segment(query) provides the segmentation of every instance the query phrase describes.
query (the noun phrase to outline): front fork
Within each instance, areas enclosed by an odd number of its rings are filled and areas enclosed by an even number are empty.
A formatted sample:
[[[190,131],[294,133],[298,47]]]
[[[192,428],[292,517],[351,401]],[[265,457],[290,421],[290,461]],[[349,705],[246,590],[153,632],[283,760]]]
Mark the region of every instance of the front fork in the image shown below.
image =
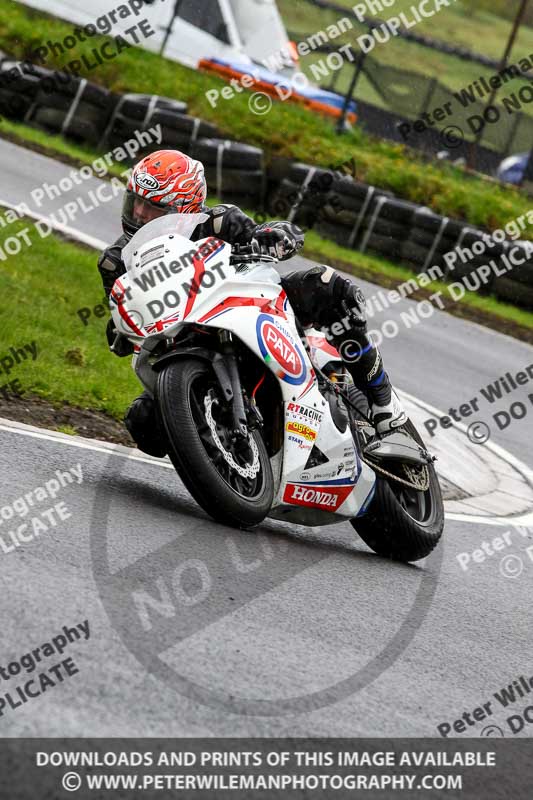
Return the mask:
[[[201,357],[209,361],[216,375],[224,400],[230,406],[232,415],[232,433],[236,439],[240,439],[247,442],[249,430],[260,425],[262,420],[259,410],[255,408],[254,403],[249,403],[248,414],[245,407],[244,390],[240,379],[237,361],[231,331],[220,331],[219,336],[222,348],[222,352],[201,351]],[[157,375],[150,362],[152,355],[149,348],[143,347],[134,357],[132,365],[138,377],[146,389],[155,397]],[[188,355],[184,350],[183,355]],[[195,352],[193,348],[191,355]]]
[[[223,355],[219,362],[213,365],[218,379],[221,384],[226,400],[231,403],[233,419],[233,434],[238,438],[248,441],[249,422],[244,403],[244,392],[241,382],[231,332],[227,331],[220,331],[220,338],[222,345]]]

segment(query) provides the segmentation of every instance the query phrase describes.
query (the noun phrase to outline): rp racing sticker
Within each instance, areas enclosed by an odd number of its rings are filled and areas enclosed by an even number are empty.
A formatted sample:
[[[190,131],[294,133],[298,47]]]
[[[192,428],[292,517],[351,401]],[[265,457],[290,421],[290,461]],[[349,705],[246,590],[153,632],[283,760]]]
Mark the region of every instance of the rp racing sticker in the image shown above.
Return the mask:
[[[294,341],[290,335],[275,318],[261,313],[257,319],[256,330],[260,351],[265,361],[273,370],[279,378],[292,385],[301,385],[307,377],[307,369],[302,351]]]

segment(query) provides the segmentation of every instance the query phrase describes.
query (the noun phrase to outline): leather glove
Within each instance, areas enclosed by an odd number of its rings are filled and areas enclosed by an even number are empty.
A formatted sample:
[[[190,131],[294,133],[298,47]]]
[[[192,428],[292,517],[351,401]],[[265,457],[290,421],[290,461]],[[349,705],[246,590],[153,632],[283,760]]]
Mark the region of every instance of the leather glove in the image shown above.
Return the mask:
[[[257,241],[262,252],[279,260],[285,260],[293,256],[304,245],[304,237],[303,233],[299,227],[287,222],[275,222],[273,223],[267,223],[259,227],[256,232],[254,237]]]
[[[124,335],[120,335],[112,352],[119,357],[125,357],[134,353],[133,345]],[[113,317],[107,322],[106,334],[109,347],[111,348],[115,341],[118,333],[115,327]]]

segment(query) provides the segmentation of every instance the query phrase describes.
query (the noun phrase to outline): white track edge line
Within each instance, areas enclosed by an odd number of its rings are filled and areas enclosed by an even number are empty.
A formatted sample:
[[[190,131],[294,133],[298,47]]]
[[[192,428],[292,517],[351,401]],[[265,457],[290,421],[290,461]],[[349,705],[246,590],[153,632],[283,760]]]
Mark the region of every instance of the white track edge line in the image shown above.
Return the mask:
[[[52,220],[44,215],[41,215],[29,209],[25,209],[23,216],[29,217],[35,220],[46,222],[52,229],[64,234],[93,248],[100,251],[108,247],[110,243],[84,233],[80,230],[63,225]],[[15,205],[7,201],[0,198],[0,205],[18,212],[20,205]]]
[[[173,466],[168,460],[156,459],[141,455],[137,450],[120,445],[101,443],[97,440],[87,439],[80,437],[75,438],[67,434],[38,428],[2,418],[0,418],[0,431],[17,434],[58,443],[91,451],[98,452],[140,462],[173,470]],[[514,518],[507,519],[499,517],[486,518],[481,516],[461,514],[446,512],[445,516],[446,520],[498,526],[520,525],[533,526],[533,512]]]
[[[38,428],[9,420],[0,417],[0,431],[8,432],[57,443],[114,456],[137,461],[170,469],[174,469],[173,465],[167,460],[152,458],[146,455],[141,455],[138,450],[121,445],[100,442],[93,440]]]

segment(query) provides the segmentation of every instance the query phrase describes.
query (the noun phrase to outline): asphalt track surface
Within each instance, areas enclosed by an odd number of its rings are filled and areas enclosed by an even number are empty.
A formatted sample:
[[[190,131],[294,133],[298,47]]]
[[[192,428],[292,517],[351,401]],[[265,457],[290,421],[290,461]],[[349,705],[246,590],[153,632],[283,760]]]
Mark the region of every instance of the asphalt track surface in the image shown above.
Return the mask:
[[[169,465],[129,450],[0,421],[1,506],[80,464],[84,480],[63,487],[55,500],[40,503],[41,510],[63,500],[71,517],[11,553],[1,553],[2,601],[0,666],[57,636],[63,626],[89,620],[90,640],[71,644],[64,653],[74,658],[80,673],[0,718],[0,736],[438,736],[437,727],[492,699],[492,714],[462,731],[461,736],[495,735],[494,725],[511,737],[506,718],[528,706],[527,697],[504,710],[491,695],[521,676],[532,675],[530,604],[533,562],[526,549],[533,544],[532,412],[503,431],[496,431],[490,415],[521,399],[530,406],[527,383],[493,406],[483,404],[473,418],[492,424],[490,444],[472,444],[461,427],[441,431],[430,443],[437,453],[446,496],[447,521],[443,543],[432,557],[412,566],[389,563],[370,552],[347,523],[314,529],[267,521],[255,533],[244,533],[216,524],[195,504]],[[533,347],[439,311],[430,318],[383,344],[386,365],[418,422],[479,395],[481,386],[533,363]],[[71,168],[2,141],[0,149],[2,172],[0,203],[26,203],[31,190],[44,181],[55,184]],[[109,242],[119,233],[118,199],[69,224],[89,237]],[[511,545],[463,571],[456,555],[474,550],[508,530]],[[407,299],[373,320],[396,319],[412,304]],[[153,604],[145,614],[150,630],[143,628],[138,602],[149,595]],[[94,296],[87,301],[99,302],[101,289],[95,265]],[[47,205],[50,212],[72,198],[65,196]],[[520,534],[513,526],[517,521],[532,528]],[[363,290],[371,296],[378,288],[362,282]],[[91,180],[81,189],[95,189],[99,182]],[[518,735],[529,736],[528,723]]]

